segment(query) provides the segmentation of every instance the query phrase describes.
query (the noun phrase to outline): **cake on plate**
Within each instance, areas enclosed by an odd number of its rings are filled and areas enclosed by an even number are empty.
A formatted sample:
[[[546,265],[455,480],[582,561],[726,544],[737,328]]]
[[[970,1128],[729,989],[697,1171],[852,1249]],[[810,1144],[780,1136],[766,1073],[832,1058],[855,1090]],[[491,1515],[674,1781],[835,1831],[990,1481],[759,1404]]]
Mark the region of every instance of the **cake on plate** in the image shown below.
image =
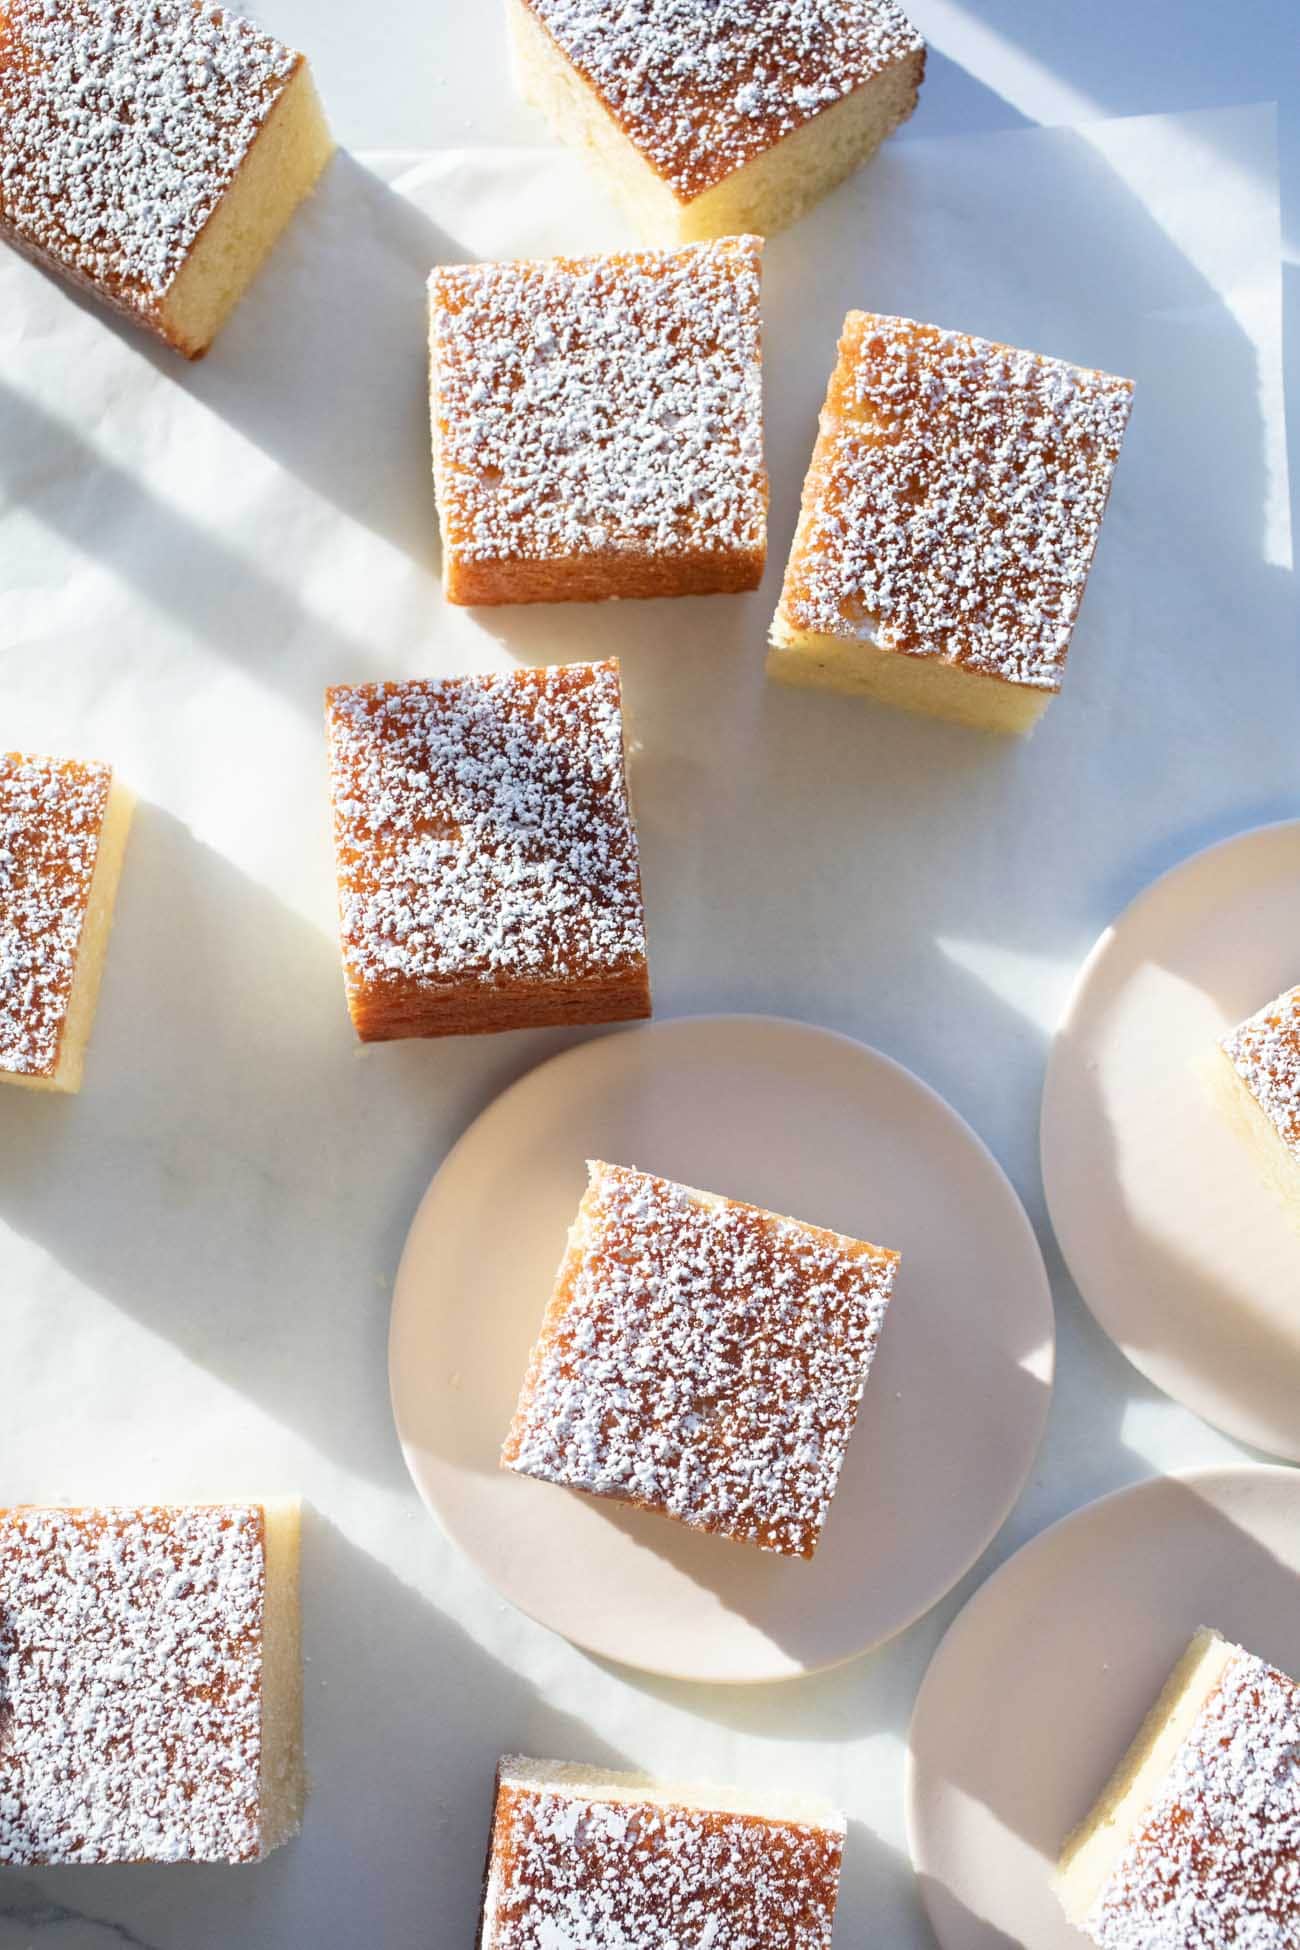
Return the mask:
[[[520,1474],[642,1507],[713,1533],[789,1556],[810,1558],[818,1546],[878,1342],[899,1261],[892,1251],[628,1168],[594,1161],[503,1451],[502,1463]]]
[[[762,454],[760,240],[743,236],[685,249],[436,268],[429,284],[433,472],[442,543],[444,593],[457,605],[691,595],[753,589],[765,562],[767,486]]]
[[[85,1051],[92,1026],[132,807],[131,797],[106,764],[11,753],[0,755],[0,1080],[40,1089],[75,1093],[81,1086]]]
[[[1068,1918],[1102,1950],[1291,1950],[1300,1942],[1300,1686],[1249,1652],[1204,1628],[1193,1639],[1098,1802],[1064,1846],[1056,1885]]]
[[[578,1764],[509,1756],[498,1769],[477,1950],[567,1950],[567,1946],[659,1946],[695,1950],[830,1950],[845,1832],[844,1817],[811,1797],[750,1795],[736,1790],[657,1785],[645,1776]]]
[[[1131,405],[1131,381],[904,318],[852,311],[845,321],[770,640],[769,672],[785,682],[851,693],[1000,732],[1025,733],[1059,689]]]
[[[626,786],[619,666],[608,661],[431,680],[335,687],[327,693],[327,726],[345,985],[352,1021],[362,1041],[613,1021],[647,1016],[651,1010],[637,841]]]
[[[229,10],[196,0],[4,0],[0,6],[0,234],[46,268],[85,288],[192,359],[204,354],[333,150],[305,58]]]
[[[299,1830],[303,1801],[298,1594],[298,1504],[285,1502],[107,1508],[10,1507],[0,1513],[0,1864],[21,1867],[53,1864],[257,1860]]]
[[[1233,1127],[1248,1145],[1262,1177],[1284,1201],[1294,1225],[1300,1230],[1300,986],[1282,994],[1232,1030],[1219,1045],[1213,1075],[1217,1098]]]
[[[892,0],[647,0],[507,0],[518,87],[544,113],[558,136],[591,157],[646,239],[658,243],[698,240],[749,230],[765,234],[789,223],[873,154],[883,139],[914,111],[925,65],[925,42]]]

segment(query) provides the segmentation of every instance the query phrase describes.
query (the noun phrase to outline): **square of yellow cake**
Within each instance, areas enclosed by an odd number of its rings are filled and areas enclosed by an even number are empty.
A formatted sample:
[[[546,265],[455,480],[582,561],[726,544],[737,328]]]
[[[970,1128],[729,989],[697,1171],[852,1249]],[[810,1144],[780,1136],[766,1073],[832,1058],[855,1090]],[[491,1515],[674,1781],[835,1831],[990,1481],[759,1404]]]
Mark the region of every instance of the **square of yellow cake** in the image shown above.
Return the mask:
[[[1233,1127],[1249,1147],[1262,1177],[1285,1203],[1294,1225],[1300,1230],[1300,986],[1279,996],[1222,1038],[1213,1075],[1218,1100]]]
[[[333,149],[305,58],[225,8],[190,0],[0,0],[0,234],[41,264],[93,293],[191,358],[204,354],[296,207],[315,182]]]
[[[0,1510],[0,1865],[257,1860],[299,1830],[304,1795],[298,1602],[299,1505],[285,1502],[115,1508],[22,1506]]]
[[[481,604],[687,595],[753,589],[765,562],[767,484],[762,455],[760,239],[739,237],[683,250],[440,267],[429,278],[434,489],[441,526],[444,594],[455,604]]]
[[[520,1474],[655,1511],[701,1529],[789,1556],[810,1558],[817,1548],[878,1344],[900,1257],[892,1251],[627,1168],[594,1161],[504,1447],[502,1464]]]
[[[637,838],[627,795],[619,666],[614,660],[436,680],[334,687],[327,695],[327,722],[342,951],[348,1004],[357,1034],[366,1041],[602,1022],[648,1016],[651,1008]]]
[[[1300,1687],[1289,1677],[1209,1629],[1195,1636],[1096,1805],[1064,1845],[1056,1885],[1068,1918],[1101,1950],[1294,1950],[1300,1942]]]
[[[483,1950],[720,1950],[830,1950],[846,1830],[843,1815],[812,1797],[655,1782],[645,1775],[574,1763],[506,1756],[498,1767],[478,1941]]]
[[[506,0],[518,84],[524,96],[544,111],[557,135],[591,157],[648,242],[696,241],[748,230],[765,235],[789,223],[864,161],[915,108],[925,65],[925,42],[892,0],[621,0]]]
[[[92,1026],[133,800],[106,764],[10,754],[0,755],[0,1081],[66,1092],[80,1089],[85,1051]]]
[[[1131,403],[1131,381],[907,319],[854,311],[847,316],[819,427],[771,639],[768,672],[781,681],[849,693],[995,731],[1025,733],[1061,686],[1069,645],[1095,550]]]

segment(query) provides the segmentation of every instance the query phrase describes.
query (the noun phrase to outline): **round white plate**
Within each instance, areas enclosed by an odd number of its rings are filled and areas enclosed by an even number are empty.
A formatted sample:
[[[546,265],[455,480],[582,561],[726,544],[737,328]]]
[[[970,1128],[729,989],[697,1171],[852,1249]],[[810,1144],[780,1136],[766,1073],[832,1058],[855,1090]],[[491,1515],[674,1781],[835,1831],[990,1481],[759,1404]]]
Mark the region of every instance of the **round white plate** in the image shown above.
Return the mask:
[[[712,1681],[769,1681],[843,1661],[899,1631],[949,1590],[996,1533],[1023,1485],[1041,1436],[1050,1392],[1054,1340],[1050,1295],[1037,1243],[1009,1182],[969,1127],[926,1086],[890,1060],[842,1036],[796,1023],[759,1017],[720,1016],[665,1021],[591,1041],[550,1060],[504,1093],[476,1122],[444,1163],[418,1210],[397,1277],[390,1345],[390,1377],[397,1428],[417,1488],[450,1536],[510,1601],[590,1651],[663,1675]],[[586,1177],[588,1156],[628,1164],[899,1249],[903,1264],[834,1504],[815,1561],[789,1562],[667,1520],[502,1472],[497,1458]]]
[[[948,1630],[922,1685],[911,1724],[906,1789],[910,1848],[927,1912],[943,1950],[1082,1950],[1085,1940],[1064,1920],[1050,1883],[1061,1842],[1091,1808],[1195,1630],[1207,1624],[1290,1673],[1300,1674],[1300,1472],[1273,1466],[1239,1466],[1153,1480],[1094,1502],[1039,1536],[992,1576]]]
[[[1300,1462],[1300,1238],[1213,1101],[1204,1077],[1220,1035],[1300,979],[1300,821],[1246,831],[1183,862],[1141,894],[1102,937],[1081,972],[1049,1060],[1042,1112],[1042,1164],[1049,1210],[1065,1258],[1091,1312],[1133,1363],[1157,1385],[1239,1440]]]

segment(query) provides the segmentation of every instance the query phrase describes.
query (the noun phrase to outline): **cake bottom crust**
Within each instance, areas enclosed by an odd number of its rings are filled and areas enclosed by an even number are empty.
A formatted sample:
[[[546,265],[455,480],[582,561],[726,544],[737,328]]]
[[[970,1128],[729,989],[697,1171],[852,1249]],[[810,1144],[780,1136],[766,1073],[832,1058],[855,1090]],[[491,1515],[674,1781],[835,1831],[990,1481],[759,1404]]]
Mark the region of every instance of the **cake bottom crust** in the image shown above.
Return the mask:
[[[453,548],[444,551],[444,595],[453,604],[472,606],[557,602],[588,602],[744,592],[758,588],[765,567],[765,550],[761,547],[748,550],[662,554],[616,551],[559,560],[476,560],[458,556]]]
[[[779,616],[773,628],[767,666],[769,676],[790,686],[820,689],[866,697],[889,706],[1002,734],[1024,735],[1032,729],[1056,691],[1044,687],[1014,682],[932,656],[918,656],[885,649],[865,639],[848,639],[799,631]]]
[[[370,985],[348,991],[349,1010],[357,1035],[365,1042],[492,1033],[524,1028],[575,1026],[646,1018],[652,1014],[648,968],[643,961],[624,972],[568,981],[468,982],[439,989],[411,982]]]

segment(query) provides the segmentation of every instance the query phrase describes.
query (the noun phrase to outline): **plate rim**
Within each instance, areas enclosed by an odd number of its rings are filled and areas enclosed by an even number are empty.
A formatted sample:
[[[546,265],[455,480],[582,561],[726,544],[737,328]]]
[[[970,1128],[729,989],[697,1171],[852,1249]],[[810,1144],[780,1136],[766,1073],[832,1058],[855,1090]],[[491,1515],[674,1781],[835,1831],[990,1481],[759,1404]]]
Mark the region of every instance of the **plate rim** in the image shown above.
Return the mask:
[[[1242,1484],[1263,1479],[1289,1483],[1300,1496],[1300,1468],[1285,1462],[1267,1460],[1201,1464],[1169,1472],[1156,1471],[1132,1483],[1118,1486],[1062,1514],[1031,1537],[984,1579],[946,1628],[927,1665],[915,1695],[906,1733],[902,1784],[904,1821],[909,1860],[927,1922],[942,1950],[948,1950],[931,1905],[927,1885],[933,1874],[933,1864],[923,1860],[920,1846],[922,1794],[916,1755],[915,1730],[929,1686],[959,1634],[968,1626],[969,1616],[1019,1567],[1022,1559],[1044,1547],[1084,1518],[1094,1518],[1109,1507],[1142,1498],[1179,1485],[1194,1486],[1211,1481]]]
[[[935,1087],[888,1053],[839,1029],[768,1011],[706,1010],[659,1016],[591,1036],[541,1059],[505,1086],[471,1120],[433,1172],[412,1213],[393,1279],[388,1338],[388,1383],[393,1424],[404,1463],[419,1500],[444,1537],[497,1597],[587,1656],[676,1683],[735,1688],[791,1684],[843,1667],[895,1640],[933,1610],[972,1571],[1000,1533],[1026,1489],[1045,1436],[1055,1388],[1058,1341],[1054,1297],[1041,1241],[1018,1190],[992,1149],[968,1121]],[[397,1368],[399,1301],[412,1244],[436,1184],[485,1119],[543,1071],[608,1043],[707,1023],[723,1023],[798,1032],[848,1048],[878,1062],[915,1087],[982,1152],[1009,1196],[1021,1236],[1031,1251],[1044,1306],[1044,1329],[1041,1401],[1023,1475],[974,1550],[962,1563],[945,1589],[885,1634],[840,1655],[814,1663],[728,1677],[708,1676],[665,1663],[650,1665],[626,1659],[580,1636],[563,1631],[499,1586],[448,1525],[421,1483],[400,1413]]]
[[[1058,1216],[1057,1189],[1060,1182],[1054,1166],[1049,1165],[1048,1122],[1054,1122],[1054,1100],[1064,1066],[1066,1041],[1079,1016],[1088,989],[1124,924],[1168,887],[1216,855],[1253,842],[1291,832],[1300,845],[1300,815],[1245,827],[1214,840],[1177,860],[1140,888],[1103,928],[1079,966],[1052,1034],[1045,1065],[1039,1111],[1038,1160],[1048,1221],[1066,1271],[1095,1326],[1136,1372],[1170,1401],[1185,1408],[1209,1428],[1257,1452],[1266,1461],[1293,1468],[1300,1464],[1300,1453],[1293,1459],[1262,1448],[1255,1435],[1210,1414],[1186,1395],[1176,1392],[1115,1334],[1100,1313],[1081,1274],[1077,1253],[1068,1242]]]

